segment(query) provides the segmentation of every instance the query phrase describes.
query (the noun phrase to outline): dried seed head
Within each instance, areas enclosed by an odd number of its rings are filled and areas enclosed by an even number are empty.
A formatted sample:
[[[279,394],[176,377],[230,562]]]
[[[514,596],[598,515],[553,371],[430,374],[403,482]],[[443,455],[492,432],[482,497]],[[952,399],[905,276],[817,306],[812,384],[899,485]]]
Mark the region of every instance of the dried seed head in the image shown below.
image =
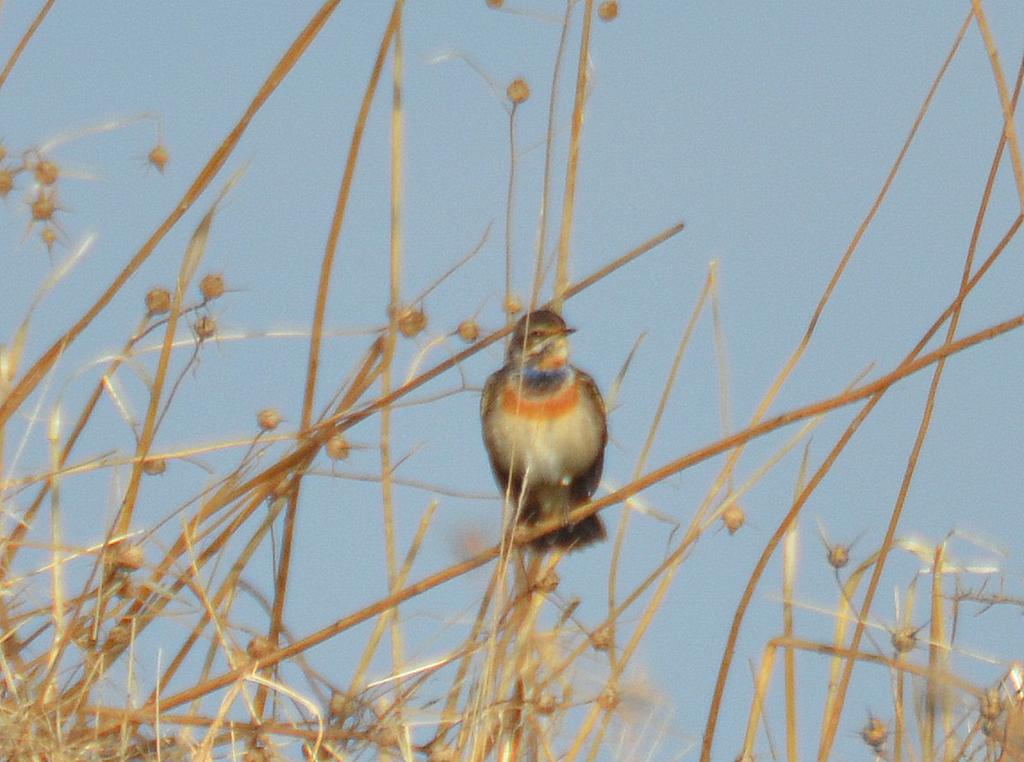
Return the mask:
[[[590,638],[591,644],[594,649],[598,651],[607,651],[611,645],[611,632],[608,627],[603,626],[596,629],[591,633]]]
[[[994,687],[987,690],[985,694],[980,700],[980,707],[979,712],[982,719],[992,722],[999,717],[1003,710],[1003,702],[1001,693],[999,689]]]
[[[500,9],[503,5],[503,0],[486,0],[486,3],[489,8],[496,9]]]
[[[122,622],[112,627],[108,635],[108,644],[115,646],[122,646],[128,643],[131,638],[131,628],[129,623]]]
[[[440,743],[435,743],[430,746],[429,755],[428,753],[427,762],[456,762],[457,758],[455,750],[447,745]]]
[[[550,594],[558,587],[560,580],[559,576],[554,569],[549,569],[542,578],[536,581],[535,586],[535,590],[545,594]]]
[[[196,320],[193,326],[194,331],[197,337],[202,341],[210,338],[215,335],[217,327],[215,319],[210,316],[204,316]]]
[[[247,749],[243,757],[244,762],[270,762],[272,758],[270,752],[264,747],[256,745]]]
[[[35,166],[33,170],[36,181],[45,186],[50,186],[57,182],[59,175],[59,168],[56,163],[49,160],[40,160]]]
[[[53,247],[58,239],[58,234],[56,229],[51,226],[47,225],[42,228],[40,234],[40,238],[49,251],[52,251]]]
[[[142,471],[148,475],[162,475],[166,470],[166,460],[162,458],[145,458],[142,463]]]
[[[828,548],[827,555],[828,563],[835,569],[840,569],[844,567],[848,564],[850,559],[849,546],[843,545],[836,545]]]
[[[598,9],[598,15],[601,20],[608,22],[614,20],[618,14],[618,3],[614,0],[606,0],[601,3]]]
[[[114,546],[111,558],[111,562],[116,569],[126,572],[132,572],[137,570],[144,565],[144,552],[141,546],[125,542],[121,542]]]
[[[511,294],[505,299],[504,306],[505,312],[510,315],[520,312],[523,308],[521,299],[516,294]]]
[[[273,643],[267,638],[262,636],[255,636],[249,642],[246,647],[246,652],[250,658],[257,660],[266,656],[274,651]]]
[[[199,283],[199,289],[202,296],[205,300],[213,300],[218,298],[224,294],[225,290],[223,275],[211,273],[204,276]]]
[[[394,727],[390,725],[382,725],[378,724],[371,729],[370,734],[372,741],[381,747],[390,748],[394,748],[399,745],[400,737],[398,733]]]
[[[331,719],[336,722],[340,723],[355,715],[358,712],[359,706],[358,702],[345,692],[334,690],[329,700],[328,708]]]
[[[264,431],[270,431],[275,429],[280,425],[282,418],[279,412],[272,408],[267,408],[260,411],[257,416],[257,423],[260,429]]]
[[[94,636],[94,632],[92,627],[88,625],[74,627],[71,631],[71,637],[74,643],[80,648],[84,650],[90,651],[96,647],[98,642]]]
[[[735,534],[745,523],[746,518],[745,513],[741,507],[736,503],[732,503],[722,512],[721,520],[731,536]]]
[[[861,736],[863,741],[876,752],[881,751],[887,741],[888,733],[888,727],[881,719],[874,717],[870,717],[861,731]]]
[[[54,193],[47,194],[41,187],[35,199],[30,203],[30,207],[33,220],[43,222],[49,221],[53,216],[57,208]]]
[[[171,294],[167,289],[160,287],[153,287],[146,293],[145,300],[147,311],[150,315],[154,315],[163,314],[169,312],[171,304]]]
[[[530,90],[526,81],[521,78],[517,78],[508,85],[506,92],[508,98],[514,104],[519,104],[526,101],[530,95]]]
[[[6,197],[14,187],[14,178],[17,172],[8,167],[4,167],[0,169],[0,197]]]
[[[898,653],[907,653],[915,648],[917,641],[917,637],[915,629],[909,626],[902,626],[891,634],[891,641],[894,648]]]
[[[427,326],[428,321],[424,312],[420,309],[410,306],[406,306],[399,309],[397,316],[397,322],[399,330],[405,338],[413,338],[424,330]]]
[[[169,155],[167,150],[162,143],[158,143],[149,153],[147,157],[149,163],[156,168],[159,172],[163,173],[169,160]]]
[[[621,700],[620,694],[610,686],[606,686],[597,699],[599,706],[606,711],[613,711],[619,704]]]
[[[336,433],[329,438],[325,444],[325,451],[328,457],[332,460],[344,460],[348,458],[350,453],[350,446],[344,435],[340,433]]]
[[[558,705],[556,700],[553,694],[543,693],[536,703],[536,711],[543,715],[550,715],[554,713]]]
[[[475,320],[468,319],[461,322],[458,327],[458,334],[461,339],[468,343],[475,342],[479,336],[479,327]]]

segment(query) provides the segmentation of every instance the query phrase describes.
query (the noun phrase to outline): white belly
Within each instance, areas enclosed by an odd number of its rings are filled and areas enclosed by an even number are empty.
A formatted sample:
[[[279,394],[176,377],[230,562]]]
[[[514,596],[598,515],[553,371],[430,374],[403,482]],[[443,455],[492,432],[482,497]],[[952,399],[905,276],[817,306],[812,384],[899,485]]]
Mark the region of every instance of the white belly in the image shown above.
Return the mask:
[[[491,440],[498,458],[511,472],[525,475],[528,482],[548,484],[566,482],[586,470],[598,455],[602,444],[600,413],[585,398],[577,407],[553,420],[539,420],[517,416],[499,408],[494,411],[495,436]]]

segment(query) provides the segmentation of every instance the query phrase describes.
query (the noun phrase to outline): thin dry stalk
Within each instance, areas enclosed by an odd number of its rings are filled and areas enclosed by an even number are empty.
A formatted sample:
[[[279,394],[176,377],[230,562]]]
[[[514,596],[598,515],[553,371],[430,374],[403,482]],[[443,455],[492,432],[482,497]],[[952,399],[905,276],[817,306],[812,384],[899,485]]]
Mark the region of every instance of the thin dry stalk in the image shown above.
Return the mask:
[[[553,162],[556,126],[557,103],[572,11],[576,0],[566,0],[566,8],[562,23],[559,43],[554,62],[548,108],[547,127],[545,146],[544,172],[541,193],[534,275],[530,301],[530,311],[535,310],[538,305],[546,269],[545,265],[551,182],[553,173]]]
[[[158,703],[160,695],[172,679],[192,648],[202,635],[211,619],[209,611],[217,611],[228,597],[233,596],[241,578],[242,573],[247,567],[250,560],[262,544],[285,503],[281,500],[275,500],[265,518],[243,547],[220,587],[210,600],[211,606],[203,608],[203,612],[186,639],[159,678],[146,703]]]
[[[679,367],[710,292],[713,280],[713,270],[711,270],[685,326],[681,336],[654,415],[634,470],[633,479],[639,478],[646,467],[647,460],[677,378]],[[616,607],[616,597],[617,583],[622,551],[632,512],[626,509],[622,514],[612,550],[608,583],[608,605],[609,615]],[[610,617],[609,631],[610,643],[608,652],[613,668],[615,663],[615,620]]]
[[[301,428],[304,433],[311,426],[323,332],[323,326],[335,258],[351,191],[353,179],[372,102],[377,91],[385,60],[400,19],[401,0],[395,5],[379,46],[377,56],[360,107],[350,144],[322,261],[311,331],[309,356],[302,410]],[[275,586],[275,596],[269,636],[272,643],[276,646],[280,636],[294,541],[294,529],[301,487],[301,471],[297,472],[285,517],[280,558]],[[262,711],[266,697],[266,690],[262,685],[257,691],[257,705]]]
[[[796,579],[798,544],[798,523],[794,522],[784,541],[783,548],[783,636],[788,639],[794,638],[794,591]],[[797,692],[796,662],[794,649],[788,648],[784,651],[786,737],[787,761],[797,762],[798,756],[797,710],[796,706]],[[809,440],[804,449],[799,472],[794,500],[799,499],[799,494],[806,484],[810,445]]]
[[[487,588],[482,596],[472,628],[463,648],[464,652],[450,690],[446,699],[441,722],[433,743],[442,742],[451,728],[457,715],[458,702],[470,668],[472,664],[472,658],[477,649],[489,609],[498,584],[502,569],[499,564],[491,576]]]
[[[753,749],[756,739],[757,729],[763,718],[764,699],[771,681],[771,677],[773,673],[777,648],[774,642],[770,642],[763,651],[762,662],[755,681],[754,695],[750,707],[742,751],[739,758],[743,760],[754,759]]]
[[[0,402],[0,429],[4,428],[11,416],[23,403],[53,366],[66,348],[78,338],[148,258],[162,239],[190,208],[224,165],[254,117],[298,61],[321,30],[341,0],[327,0],[293,42],[266,79],[236,125],[216,150],[172,211],[91,307],[86,310],[80,319],[46,350]]]
[[[156,433],[163,392],[169,368],[173,344],[178,322],[182,314],[186,293],[205,254],[207,241],[219,205],[239,175],[235,175],[211,206],[192,235],[182,260],[154,378],[150,386],[150,399],[141,435],[139,439],[129,480],[114,529],[114,534],[123,534],[130,529],[142,476],[143,463],[151,448]]]
[[[560,312],[569,280],[570,243],[575,201],[580,139],[583,123],[585,102],[587,98],[589,51],[593,13],[593,0],[585,0],[579,57],[577,67],[577,79],[566,174],[554,293],[554,308]]]
[[[690,549],[714,519],[714,517],[703,526],[692,523],[683,539],[667,558],[610,613],[605,623],[600,626],[601,631],[609,627],[656,581],[660,580],[659,585],[640,618],[639,622],[621,655],[613,664],[607,688],[614,691],[619,679],[638,648],[643,637],[656,616],[676,574]],[[822,420],[820,416],[807,424],[784,446],[756,471],[746,484],[731,494],[716,513],[722,512],[741,497],[768,472]],[[595,703],[576,738],[581,744],[585,734],[589,734],[593,723],[602,710],[601,725],[592,744],[591,758],[595,754],[607,730],[613,711]]]
[[[945,629],[945,617],[942,587],[944,570],[945,543],[940,543],[935,550],[932,573],[931,607],[929,649],[929,661],[930,671],[934,674],[944,674],[948,671],[949,651],[951,645],[948,641]],[[927,721],[933,728],[937,711],[942,716],[944,745],[943,759],[950,759],[956,745],[954,734],[951,696],[942,685],[930,682],[928,686],[927,703],[928,714]],[[934,738],[934,728],[930,737]]]
[[[482,565],[498,555],[499,548],[495,547],[474,558],[431,576],[325,628],[276,651],[257,661],[255,667],[262,668],[277,663],[301,652],[424,591],[456,577]],[[873,383],[842,396],[824,407],[837,407],[840,400],[845,404],[864,398],[890,386],[899,379],[953,353],[1023,324],[1024,316],[1012,320],[942,347],[912,363],[903,365],[892,373]],[[646,477],[578,511],[570,519],[577,520],[594,512],[604,505],[616,502],[687,465],[694,456],[672,463],[673,469],[659,469]],[[229,684],[241,676],[237,670],[233,670],[161,701],[164,710],[178,706]],[[777,427],[792,418],[791,414],[766,422],[755,428],[728,438],[718,445],[719,452],[735,445],[735,441],[747,441],[756,433],[765,433],[771,423]],[[538,527],[523,535],[522,541],[527,542],[552,528]],[[714,449],[706,448],[698,454],[708,456]],[[816,414],[822,412],[822,405],[814,406]]]
[[[381,384],[382,396],[388,396],[392,390],[392,365],[398,335],[397,331],[401,298],[402,247],[402,159],[403,155],[402,128],[402,46],[401,23],[404,0],[397,0],[394,13],[396,18],[393,57],[393,96],[391,114],[390,252],[390,317],[387,341],[381,369]],[[392,474],[391,435],[391,407],[386,405],[381,411],[381,439],[380,446],[382,478],[381,482],[388,586],[388,591],[392,592],[403,584],[399,579],[396,555],[395,524]],[[404,659],[398,609],[394,608],[386,616],[391,626],[392,669],[397,672],[402,670]],[[408,747],[409,737],[404,733],[404,745]]]
[[[508,308],[513,302],[513,245],[512,230],[518,160],[516,137],[516,118],[520,101],[516,99],[510,104],[508,129],[509,139],[509,162],[508,181],[506,194],[505,235],[505,281],[504,304],[508,322],[512,322],[514,318],[513,314]]]
[[[847,648],[838,648],[832,645],[797,639],[776,638],[769,641],[771,645],[796,649],[826,656],[837,656],[843,659],[854,659],[864,663],[876,664],[894,671],[901,671],[925,679],[941,680],[943,684],[954,690],[959,691],[975,699],[982,699],[986,693],[984,689],[952,673],[937,675],[930,674],[929,667],[906,661],[895,660],[877,653],[867,652],[855,652]]]
[[[46,0],[46,1],[28,28],[19,41],[0,74],[0,88],[2,88],[15,65],[29,42],[44,20],[54,4],[56,0]]]
[[[1013,171],[1017,189],[1021,212],[1024,213],[1024,172],[1014,118],[1016,99],[1011,100],[995,41],[988,23],[981,0],[972,0],[972,9],[985,45],[993,71],[1004,119],[1003,137],[1009,144]]]
[[[881,578],[882,571],[892,545],[921,449],[928,432],[935,401],[945,364],[943,360],[936,364],[926,400],[921,422],[909,458],[878,558],[866,591],[859,619],[851,641],[851,650],[857,650],[864,631],[865,623]],[[974,257],[974,242],[987,206],[995,164],[987,183],[975,228],[975,236],[965,258],[957,305],[953,308],[945,340],[947,345],[953,341],[959,322],[962,301],[972,280],[971,275]],[[819,752],[820,759],[827,759],[833,743],[854,663],[851,659],[846,664],[838,686],[836,704],[833,712],[827,719]],[[1004,131],[997,149],[995,162],[997,166],[1006,138]]]
[[[349,688],[349,695],[355,695],[362,689],[370,663],[389,620],[387,615],[378,619],[373,631],[368,639],[361,659],[357,666]],[[415,536],[406,555],[405,560],[395,580],[395,587],[399,588],[406,583],[413,562],[418,554],[422,541],[431,522],[438,505],[438,501],[432,501],[428,506],[421,519]]]
[[[807,348],[820,318],[861,239],[881,206],[926,113],[929,108],[935,93],[965,34],[971,18],[968,14],[919,111],[908,135],[880,191],[839,262],[814,312],[803,337],[772,385],[752,419],[755,423],[764,415]],[[701,762],[710,762],[712,745],[726,679],[731,667],[738,628],[734,626],[723,652],[722,662],[711,703],[702,743]],[[741,453],[738,449],[724,469],[728,474]],[[779,535],[768,545],[772,552],[783,535]],[[764,572],[760,564],[753,574],[759,577]],[[736,615],[742,619],[740,608]],[[745,609],[745,604],[741,602],[740,606]]]

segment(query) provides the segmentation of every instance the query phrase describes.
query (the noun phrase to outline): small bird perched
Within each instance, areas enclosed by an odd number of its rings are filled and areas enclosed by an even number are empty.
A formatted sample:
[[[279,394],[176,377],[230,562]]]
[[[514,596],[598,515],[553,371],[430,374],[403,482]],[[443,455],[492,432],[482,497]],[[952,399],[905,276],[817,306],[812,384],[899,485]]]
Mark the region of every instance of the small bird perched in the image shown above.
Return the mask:
[[[568,363],[570,329],[557,313],[543,308],[520,318],[507,349],[505,365],[487,379],[481,401],[481,416],[484,440],[496,481],[516,511],[516,522],[528,527],[557,517],[560,527],[533,541],[530,546],[540,551],[556,548],[577,549],[607,537],[604,525],[596,514],[572,524],[567,517],[572,509],[587,502],[599,486],[607,437],[607,423],[604,402],[592,377]]]

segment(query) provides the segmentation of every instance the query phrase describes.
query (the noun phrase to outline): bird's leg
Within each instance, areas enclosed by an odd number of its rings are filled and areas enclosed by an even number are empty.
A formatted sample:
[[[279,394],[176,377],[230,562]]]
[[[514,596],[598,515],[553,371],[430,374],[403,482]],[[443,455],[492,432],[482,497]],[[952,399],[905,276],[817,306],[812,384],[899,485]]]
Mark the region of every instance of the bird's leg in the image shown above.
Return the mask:
[[[558,490],[558,514],[561,527],[567,527],[569,524],[569,516],[571,508],[569,498],[569,490],[571,482],[571,478],[567,475],[562,477]]]

